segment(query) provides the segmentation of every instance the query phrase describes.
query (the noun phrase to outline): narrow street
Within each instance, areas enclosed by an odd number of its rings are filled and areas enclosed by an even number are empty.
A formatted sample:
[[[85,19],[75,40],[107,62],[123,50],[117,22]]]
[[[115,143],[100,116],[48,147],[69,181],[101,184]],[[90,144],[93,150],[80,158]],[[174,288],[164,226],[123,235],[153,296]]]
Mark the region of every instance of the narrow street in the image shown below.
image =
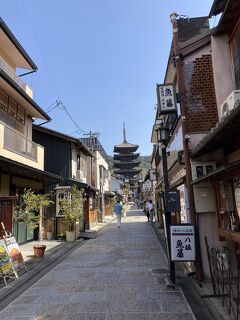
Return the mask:
[[[186,320],[194,318],[188,304],[179,288],[173,289],[166,287],[163,277],[154,275],[150,270],[159,268],[163,269],[167,268],[167,261],[153,229],[142,212],[131,209],[123,220],[122,226],[119,230],[115,222],[110,224],[99,232],[96,239],[89,240],[56,266],[33,286],[26,291],[8,306],[0,312],[0,320],[15,320],[72,319],[117,320],[166,319],[179,319]]]

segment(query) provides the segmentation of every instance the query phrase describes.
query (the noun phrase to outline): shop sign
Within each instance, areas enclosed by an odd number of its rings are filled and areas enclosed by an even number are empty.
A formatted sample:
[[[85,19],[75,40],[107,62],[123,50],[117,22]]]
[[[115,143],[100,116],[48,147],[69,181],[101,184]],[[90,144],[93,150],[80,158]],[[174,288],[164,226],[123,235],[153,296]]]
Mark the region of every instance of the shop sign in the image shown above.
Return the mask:
[[[170,228],[171,253],[171,260],[174,261],[195,261],[195,237],[194,226],[190,225],[171,225]]]
[[[63,213],[61,211],[60,207],[59,202],[64,199],[70,199],[70,193],[71,191],[70,186],[63,186],[55,188],[56,192],[56,217],[64,217]]]
[[[180,212],[181,210],[180,198],[180,194],[179,190],[175,190],[177,191],[169,191],[165,193],[165,208],[166,212]]]
[[[149,172],[150,180],[152,181],[156,181],[156,170],[154,169],[150,169]]]
[[[175,92],[175,88],[173,84],[157,84],[156,91],[157,89],[157,98],[158,102],[159,114],[164,114],[177,113],[176,96]]]
[[[0,240],[0,269],[3,276],[9,274],[10,272],[11,274],[13,270],[12,268],[12,264],[10,259],[8,253],[4,240]]]
[[[15,270],[23,266],[24,266],[24,262],[23,257],[18,244],[16,241],[15,237],[11,236],[12,237],[7,237],[4,239],[9,256],[12,262],[13,266]]]

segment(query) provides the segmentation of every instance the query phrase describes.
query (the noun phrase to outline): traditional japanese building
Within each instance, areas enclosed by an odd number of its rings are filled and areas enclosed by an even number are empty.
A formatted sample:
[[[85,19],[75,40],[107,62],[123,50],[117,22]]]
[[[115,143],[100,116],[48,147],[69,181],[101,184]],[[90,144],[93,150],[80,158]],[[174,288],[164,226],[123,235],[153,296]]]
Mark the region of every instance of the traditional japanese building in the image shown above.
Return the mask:
[[[139,174],[142,170],[138,167],[140,163],[139,159],[139,153],[136,153],[137,150],[139,146],[134,144],[128,143],[126,138],[126,134],[125,125],[123,127],[123,143],[118,145],[114,145],[114,166],[113,164],[115,174],[121,177],[121,179],[132,184],[133,184],[138,181],[139,177]]]

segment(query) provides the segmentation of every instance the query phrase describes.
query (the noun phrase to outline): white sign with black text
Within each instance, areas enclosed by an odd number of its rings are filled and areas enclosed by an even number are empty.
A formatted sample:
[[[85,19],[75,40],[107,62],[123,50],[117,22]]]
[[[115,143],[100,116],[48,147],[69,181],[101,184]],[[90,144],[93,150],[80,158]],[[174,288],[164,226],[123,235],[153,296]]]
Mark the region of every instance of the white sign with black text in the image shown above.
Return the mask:
[[[176,112],[176,102],[174,86],[173,84],[157,84],[157,96],[159,109],[159,113],[162,114],[166,114]]]
[[[172,225],[170,226],[171,248],[171,260],[174,261],[195,261],[195,233],[194,226],[188,225]]]
[[[154,169],[150,169],[149,172],[150,180],[152,181],[156,181],[156,170]]]
[[[64,199],[69,199],[70,197],[71,187],[69,186],[60,186],[55,188],[56,192],[56,217],[64,217],[64,216],[60,209],[59,202],[60,201]]]

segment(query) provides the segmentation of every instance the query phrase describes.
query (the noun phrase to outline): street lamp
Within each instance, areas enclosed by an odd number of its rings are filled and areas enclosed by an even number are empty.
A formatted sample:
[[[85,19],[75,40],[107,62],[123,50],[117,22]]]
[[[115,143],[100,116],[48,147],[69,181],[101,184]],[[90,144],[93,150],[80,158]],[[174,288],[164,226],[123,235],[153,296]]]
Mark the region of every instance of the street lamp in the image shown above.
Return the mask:
[[[158,142],[159,142],[165,145],[169,139],[169,128],[165,126],[161,123],[157,125],[155,125],[156,127],[155,131],[157,131],[157,136]]]
[[[162,153],[161,151],[162,163],[163,174],[164,192],[164,202],[165,220],[167,239],[168,252],[169,266],[169,270],[170,278],[173,283],[175,283],[175,265],[173,261],[171,261],[170,234],[171,216],[171,212],[167,212],[166,199],[167,194],[169,191],[168,171],[167,158],[166,147],[169,140],[170,135],[170,131],[168,127],[161,123],[159,124],[155,124],[154,127],[155,132],[156,131],[157,135],[158,147],[161,147]]]

